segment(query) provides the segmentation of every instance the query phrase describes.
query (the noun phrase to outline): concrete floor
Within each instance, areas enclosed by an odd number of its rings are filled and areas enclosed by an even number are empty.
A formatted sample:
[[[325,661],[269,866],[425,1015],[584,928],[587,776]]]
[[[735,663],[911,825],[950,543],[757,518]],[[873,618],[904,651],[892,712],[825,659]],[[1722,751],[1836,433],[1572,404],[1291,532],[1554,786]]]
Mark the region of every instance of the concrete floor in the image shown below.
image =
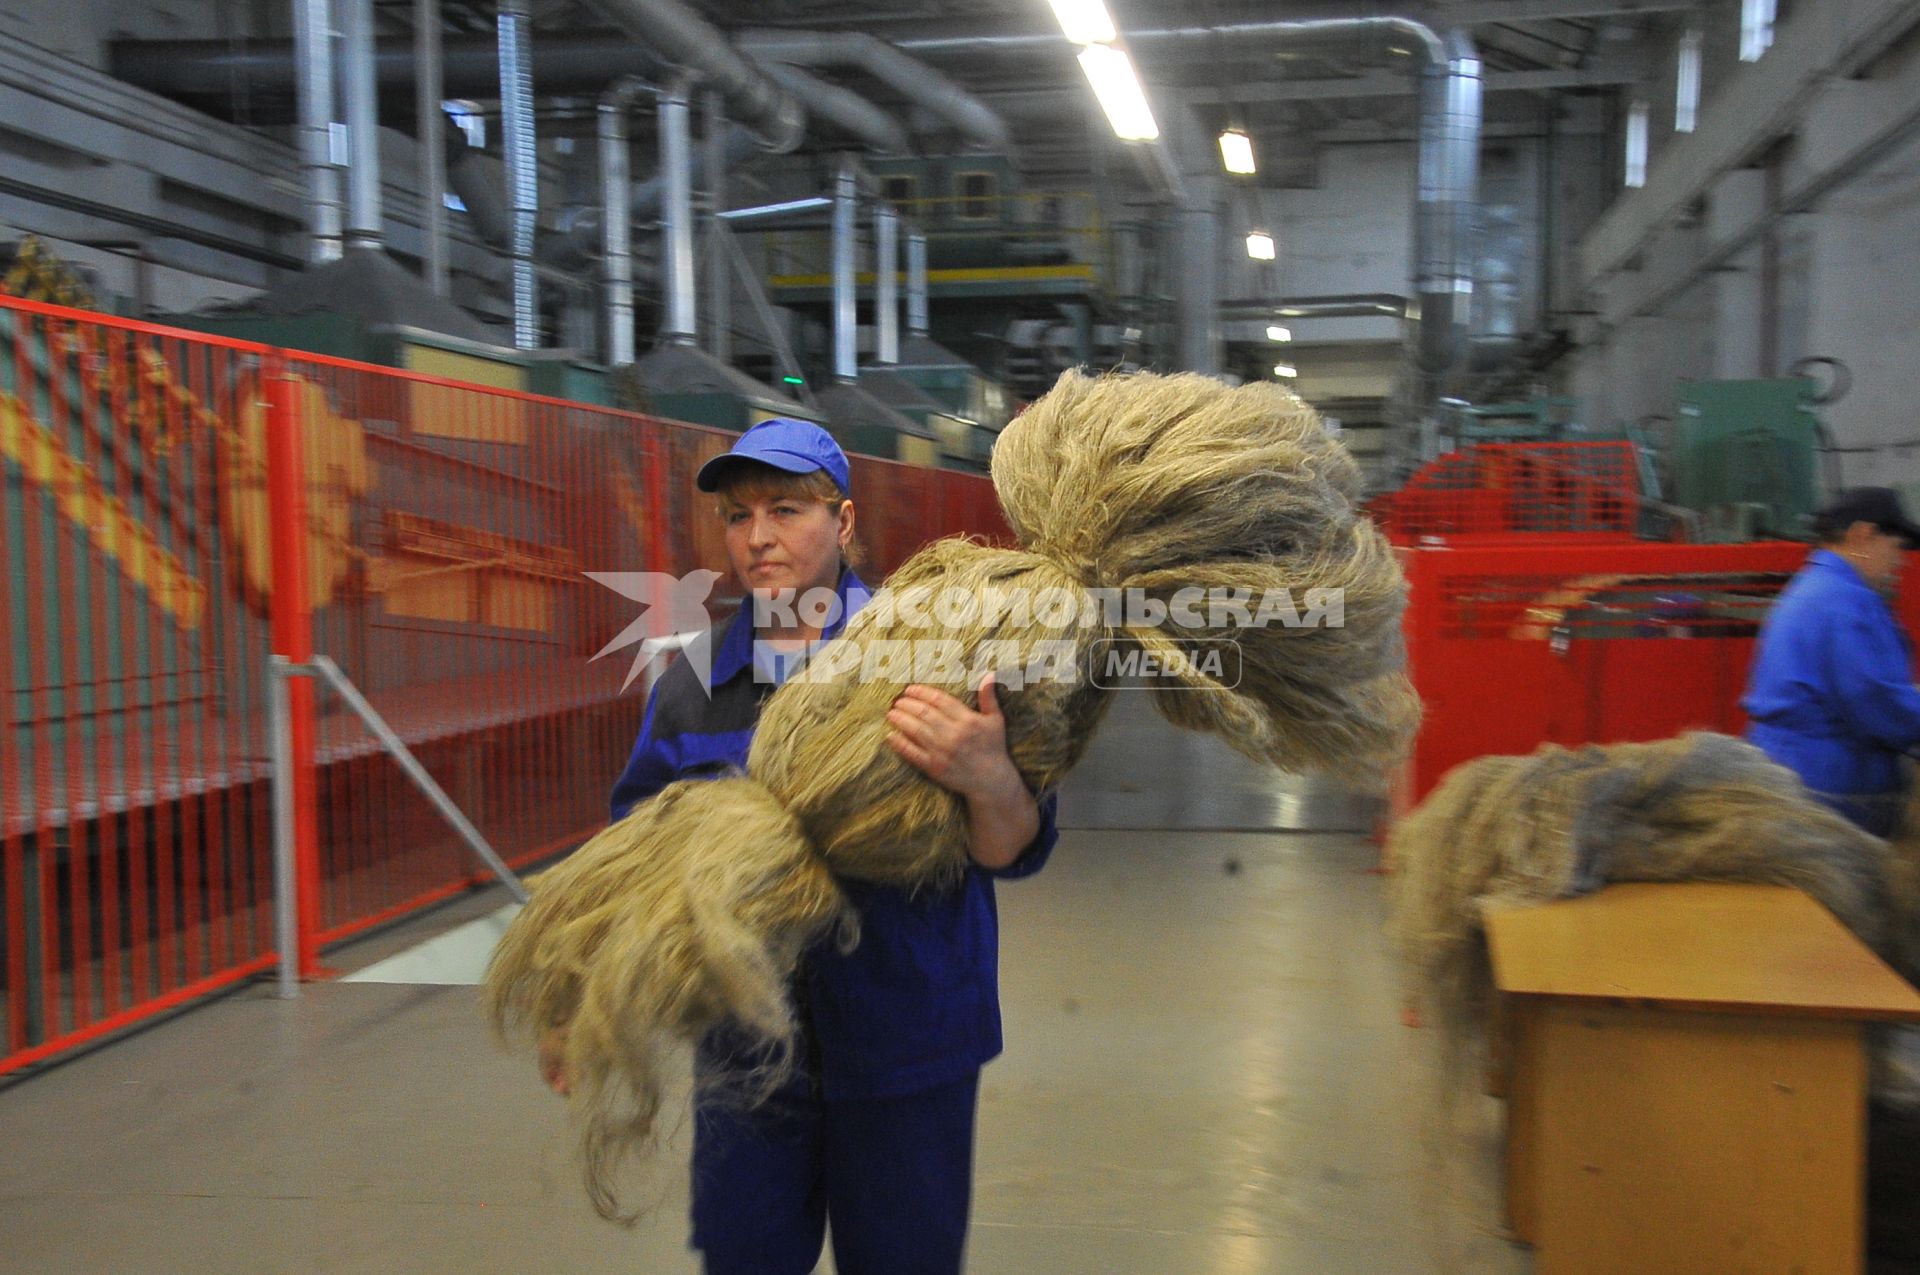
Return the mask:
[[[1456,1212],[1447,1227],[1423,1146],[1417,1033],[1400,1026],[1379,943],[1380,893],[1368,846],[1348,836],[1067,832],[1054,864],[1039,877],[1002,888],[1007,1054],[985,1073],[970,1270],[979,1273],[1407,1273],[1439,1270],[1445,1231],[1469,1251],[1460,1271],[1525,1271],[1528,1259]],[[685,1137],[663,1156],[657,1219],[628,1233],[593,1218],[574,1179],[562,1105],[539,1089],[528,1057],[500,1053],[486,1036],[470,985],[341,982],[311,987],[297,1003],[250,992],[210,1005],[25,1083],[0,1096],[0,1269],[25,1272],[346,1272],[695,1271],[683,1241]]]
[[[1437,1145],[1429,1134],[1424,1034],[1402,1027],[1380,936],[1383,906],[1372,846],[1355,833],[1239,832],[1219,828],[1369,827],[1370,805],[1261,771],[1217,748],[1160,728],[1139,697],[1127,696],[1062,802],[1063,841],[1047,872],[1001,888],[1006,1054],[985,1072],[969,1270],[979,1275],[1525,1272],[1531,1260],[1493,1233],[1493,1104],[1473,1102],[1466,1132]],[[255,989],[203,1007],[0,1093],[0,1270],[43,1274],[629,1271],[666,1275],[698,1269],[684,1245],[686,1133],[672,1141],[644,1190],[660,1203],[654,1218],[629,1233],[595,1219],[578,1188],[564,1108],[538,1085],[529,1056],[500,1052],[486,1034],[472,986],[500,923],[497,898],[478,898],[333,957],[358,973],[282,1003]]]

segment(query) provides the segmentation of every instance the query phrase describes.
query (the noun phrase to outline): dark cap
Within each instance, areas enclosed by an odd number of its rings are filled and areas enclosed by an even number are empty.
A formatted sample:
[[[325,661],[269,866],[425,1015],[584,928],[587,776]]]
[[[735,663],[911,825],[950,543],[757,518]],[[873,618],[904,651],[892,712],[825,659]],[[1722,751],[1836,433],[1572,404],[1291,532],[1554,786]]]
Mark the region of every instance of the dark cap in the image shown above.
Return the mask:
[[[704,492],[717,492],[722,473],[745,462],[764,464],[791,474],[804,474],[824,470],[844,495],[850,494],[849,464],[843,451],[827,431],[814,423],[791,418],[775,418],[755,424],[739,437],[729,451],[707,461],[696,474],[696,487]]]
[[[1841,535],[1856,522],[1868,522],[1884,532],[1902,537],[1908,548],[1920,548],[1920,526],[1908,519],[1896,492],[1889,487],[1867,486],[1846,489],[1816,515],[1816,527],[1827,536]]]

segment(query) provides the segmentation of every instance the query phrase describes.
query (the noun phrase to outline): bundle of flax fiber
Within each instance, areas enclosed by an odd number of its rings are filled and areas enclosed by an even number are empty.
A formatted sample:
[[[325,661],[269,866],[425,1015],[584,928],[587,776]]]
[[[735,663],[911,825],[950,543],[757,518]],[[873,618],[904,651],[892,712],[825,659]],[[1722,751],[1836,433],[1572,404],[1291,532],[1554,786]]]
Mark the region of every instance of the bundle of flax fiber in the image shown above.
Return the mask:
[[[981,669],[1032,669],[1036,651],[1062,676],[1033,679],[1003,700],[1011,756],[1032,791],[1051,791],[1082,754],[1108,700],[1086,675],[1096,642],[1172,656],[1180,681],[1152,691],[1160,711],[1178,726],[1215,733],[1246,755],[1282,767],[1376,774],[1401,754],[1418,719],[1399,630],[1405,585],[1387,544],[1357,508],[1358,470],[1308,406],[1271,383],[1229,388],[1203,376],[1068,375],[1002,433],[991,464],[997,493],[1019,549],[947,539],[908,560],[838,638],[766,703],[743,776],[673,784],[543,876],[494,955],[486,999],[497,1028],[561,1029],[590,1195],[604,1216],[619,1217],[613,1170],[653,1137],[667,1052],[724,1023],[780,1061],[795,1035],[786,989],[802,950],[831,932],[858,941],[837,876],[935,890],[957,879],[968,864],[965,806],[892,753],[884,716],[910,676],[876,677],[862,655],[888,640],[954,642],[963,674],[946,681],[913,675],[969,700]],[[1249,627],[1228,608],[1177,608],[1165,619],[1101,604],[1088,589],[1131,591],[1167,602],[1181,589],[1232,590],[1257,602],[1271,591],[1341,590],[1342,624]],[[1237,686],[1223,685],[1195,655],[1221,638],[1238,642],[1242,668]],[[762,1093],[784,1066],[777,1060],[758,1077]]]
[[[1920,973],[1920,841],[1876,839],[1812,798],[1795,775],[1740,739],[1695,732],[1665,741],[1567,749],[1548,744],[1529,756],[1486,756],[1457,767],[1390,835],[1387,851],[1394,868],[1392,934],[1410,996],[1458,1045],[1470,1042],[1482,1022],[1492,983],[1481,918],[1486,907],[1539,903],[1589,892],[1612,882],[1718,880],[1795,886],[1816,899],[1910,980]]]

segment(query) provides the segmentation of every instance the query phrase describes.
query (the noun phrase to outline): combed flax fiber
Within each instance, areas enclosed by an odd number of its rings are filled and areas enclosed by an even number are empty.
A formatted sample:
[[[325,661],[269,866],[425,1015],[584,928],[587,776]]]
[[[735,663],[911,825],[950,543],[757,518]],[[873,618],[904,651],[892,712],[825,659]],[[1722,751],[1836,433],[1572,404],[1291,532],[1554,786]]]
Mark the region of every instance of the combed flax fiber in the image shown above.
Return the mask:
[[[1409,993],[1463,1047],[1483,1023],[1492,981],[1483,931],[1483,910],[1493,906],[1534,904],[1590,892],[1612,882],[1710,880],[1796,886],[1822,903],[1867,944],[1911,978],[1920,975],[1914,925],[1916,857],[1908,844],[1899,853],[1810,797],[1796,775],[1744,741],[1710,732],[1654,742],[1568,749],[1548,744],[1529,756],[1485,756],[1457,767],[1390,835],[1387,852],[1394,867],[1391,930]]]
[[[619,1217],[612,1172],[622,1157],[647,1145],[661,1101],[663,1051],[722,1024],[761,1046],[760,1088],[779,1077],[795,1034],[786,988],[802,951],[829,933],[857,942],[857,925],[833,879],[840,876],[927,890],[948,888],[966,869],[968,832],[963,800],[927,780],[888,748],[886,712],[910,680],[939,686],[972,703],[980,669],[1000,671],[1010,756],[1033,792],[1051,791],[1080,757],[1109,701],[1087,675],[1098,643],[1172,656],[1227,638],[1241,650],[1237,685],[1213,679],[1199,660],[1154,692],[1159,709],[1178,726],[1215,733],[1248,756],[1289,768],[1376,775],[1403,752],[1418,718],[1398,629],[1405,586],[1388,546],[1358,508],[1357,468],[1306,405],[1272,384],[1227,388],[1204,376],[1068,375],[1002,433],[992,464],[997,495],[1022,547],[1000,549],[957,538],[932,544],[905,563],[843,633],[766,702],[743,778],[675,783],[542,877],[494,956],[485,991],[497,1027],[563,1028],[590,1194],[603,1216]],[[1252,604],[1283,588],[1308,619],[1314,590],[1340,590],[1339,623],[1245,625],[1231,611],[1199,607],[1162,619],[1088,598],[1088,589],[1133,590],[1168,603],[1180,589],[1235,590]],[[896,641],[952,643],[951,669],[879,672],[870,657]]]

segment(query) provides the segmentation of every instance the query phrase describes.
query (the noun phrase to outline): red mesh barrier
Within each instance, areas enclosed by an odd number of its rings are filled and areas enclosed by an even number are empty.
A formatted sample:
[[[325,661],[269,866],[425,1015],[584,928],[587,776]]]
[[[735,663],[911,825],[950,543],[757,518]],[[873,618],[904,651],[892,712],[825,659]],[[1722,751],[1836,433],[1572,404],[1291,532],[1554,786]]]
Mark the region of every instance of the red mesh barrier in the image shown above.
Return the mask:
[[[1745,725],[1738,708],[1757,631],[1773,599],[1805,558],[1807,546],[1776,542],[1739,545],[1680,545],[1638,541],[1583,543],[1550,536],[1400,550],[1411,588],[1406,628],[1412,674],[1426,710],[1413,758],[1398,788],[1396,807],[1409,809],[1455,765],[1482,755],[1527,753],[1545,742],[1572,745],[1663,738],[1691,728],[1738,733]]]
[[[632,652],[591,659],[641,608],[582,573],[726,569],[721,525],[692,476],[731,436],[711,429],[0,298],[0,974],[0,1073],[33,1063],[269,968],[274,959],[266,687],[275,613],[341,666],[508,861],[524,865],[596,831],[642,715],[639,685],[622,694]],[[295,707],[303,875],[302,955],[480,883],[471,855],[343,704],[296,682]],[[857,458],[859,523],[875,581],[933,535],[1001,529],[984,479]],[[284,590],[276,541],[306,554],[305,596]],[[298,528],[269,494],[270,460],[307,506]]]
[[[1370,511],[1397,543],[1412,543],[1421,537],[1551,532],[1565,534],[1629,536],[1635,532],[1642,504],[1634,446],[1627,442],[1478,444],[1436,459],[1415,473],[1401,489],[1370,503]]]

